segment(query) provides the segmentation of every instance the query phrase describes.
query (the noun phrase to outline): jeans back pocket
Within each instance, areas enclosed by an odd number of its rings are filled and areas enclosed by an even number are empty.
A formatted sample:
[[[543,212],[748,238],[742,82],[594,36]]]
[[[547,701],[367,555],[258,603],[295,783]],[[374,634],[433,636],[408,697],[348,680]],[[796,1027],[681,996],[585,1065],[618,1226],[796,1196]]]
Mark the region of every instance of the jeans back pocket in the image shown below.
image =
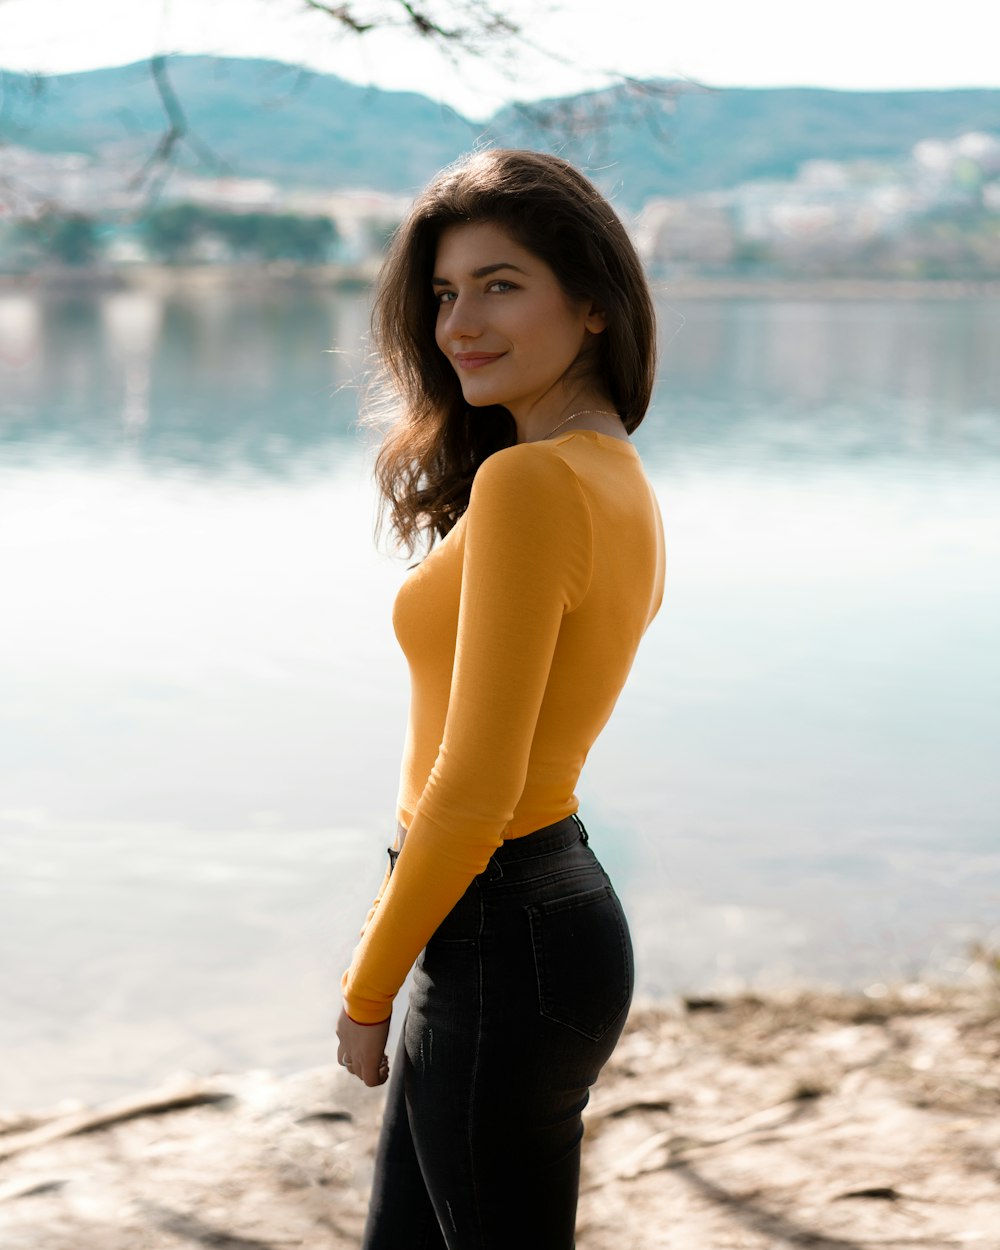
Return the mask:
[[[538,989],[539,1009],[543,1015],[580,1033],[598,1042],[630,1003],[634,986],[633,954],[627,924],[619,901],[610,885],[605,884],[588,891],[527,906]]]

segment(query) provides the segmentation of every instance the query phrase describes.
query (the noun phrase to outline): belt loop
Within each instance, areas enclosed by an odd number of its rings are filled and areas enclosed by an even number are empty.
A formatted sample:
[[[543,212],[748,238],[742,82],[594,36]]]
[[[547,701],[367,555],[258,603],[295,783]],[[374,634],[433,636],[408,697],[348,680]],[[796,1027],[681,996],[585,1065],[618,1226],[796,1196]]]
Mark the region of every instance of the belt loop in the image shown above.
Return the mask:
[[[580,829],[581,839],[586,846],[589,842],[589,836],[586,829],[578,815],[575,812],[570,815]]]

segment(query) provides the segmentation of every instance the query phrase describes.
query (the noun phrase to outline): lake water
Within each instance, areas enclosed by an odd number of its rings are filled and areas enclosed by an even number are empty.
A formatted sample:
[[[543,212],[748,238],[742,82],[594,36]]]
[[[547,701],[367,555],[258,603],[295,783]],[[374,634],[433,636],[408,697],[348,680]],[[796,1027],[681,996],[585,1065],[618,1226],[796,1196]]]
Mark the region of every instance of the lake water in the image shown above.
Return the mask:
[[[339,977],[380,877],[391,832],[407,701],[407,670],[392,633],[389,610],[407,563],[374,548],[370,439],[355,426],[367,307],[365,295],[221,292],[163,298],[136,292],[62,298],[0,293],[0,861],[0,1108],[109,1097],[183,1069],[290,1068],[332,1060]],[[916,974],[960,979],[973,941],[1000,943],[1000,301],[990,298],[922,301],[676,300],[661,295],[662,367],[654,407],[634,438],[659,495],[667,537],[667,593],[612,720],[591,755],[580,786],[581,814],[632,918],[641,993],[659,995],[805,983],[853,987]]]

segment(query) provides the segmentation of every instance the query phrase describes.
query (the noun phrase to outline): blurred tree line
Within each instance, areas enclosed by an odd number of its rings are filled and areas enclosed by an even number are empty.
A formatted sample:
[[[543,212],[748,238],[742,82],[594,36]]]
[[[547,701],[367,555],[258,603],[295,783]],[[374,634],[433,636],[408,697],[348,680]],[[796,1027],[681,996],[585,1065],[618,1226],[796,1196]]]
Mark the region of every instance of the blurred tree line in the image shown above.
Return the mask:
[[[53,208],[36,218],[0,228],[0,271],[22,271],[47,265],[79,267],[149,261],[167,264],[260,264],[278,260],[304,266],[336,262],[340,236],[335,222],[328,217],[254,211],[243,213],[191,203],[175,203],[149,208],[139,217],[125,223]],[[949,279],[979,281],[1000,279],[1000,214],[976,205],[935,208],[918,216],[890,236],[859,242],[848,239],[828,241],[738,239],[727,258],[715,260],[678,256],[660,262],[657,275],[739,276],[759,279],[877,277],[891,279]],[[373,222],[370,243],[374,254],[383,250],[394,227]]]
[[[69,265],[89,265],[97,259],[100,251],[97,234],[97,223],[85,214],[49,212],[33,220],[16,223],[12,230],[8,251],[19,261],[18,268],[28,261],[54,261]]]
[[[169,264],[225,260],[252,262],[286,260],[304,264],[321,264],[329,260],[339,238],[335,223],[326,216],[257,212],[239,213],[188,203],[158,205],[132,223],[127,231],[150,258]],[[100,261],[108,241],[123,232],[123,226],[80,213],[52,210],[34,219],[16,223],[9,249],[23,261],[85,266]]]
[[[139,228],[144,243],[150,254],[168,263],[183,262],[198,258],[203,252],[205,240],[215,240],[236,260],[290,260],[305,264],[321,263],[328,259],[338,237],[335,223],[329,217],[265,212],[235,213],[197,205],[180,203],[159,207],[140,219]]]

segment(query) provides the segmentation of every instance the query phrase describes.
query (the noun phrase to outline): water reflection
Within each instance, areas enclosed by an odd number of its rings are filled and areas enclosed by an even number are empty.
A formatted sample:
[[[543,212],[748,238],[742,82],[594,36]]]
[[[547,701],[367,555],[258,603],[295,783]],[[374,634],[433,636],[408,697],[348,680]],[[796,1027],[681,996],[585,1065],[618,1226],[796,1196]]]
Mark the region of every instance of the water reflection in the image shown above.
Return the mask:
[[[209,290],[183,295],[111,293],[91,299],[0,295],[0,889],[0,959],[9,1000],[28,1006],[0,1013],[0,1045],[17,1054],[18,1089],[0,1088],[0,1105],[82,1091],[73,1064],[84,1064],[91,1091],[112,1092],[94,1057],[94,1035],[122,1057],[123,1084],[160,1078],[165,1046],[187,1064],[321,1062],[329,1037],[330,987],[380,875],[405,723],[406,667],[391,632],[390,606],[405,566],[373,549],[370,456],[354,421],[366,355],[367,295],[308,291],[255,294]],[[662,370],[654,407],[635,438],[662,501],[668,548],[666,599],[578,791],[589,827],[635,918],[643,990],[720,988],[733,979],[813,977],[847,984],[926,967],[958,973],[963,941],[989,932],[1000,893],[1000,796],[994,757],[1000,724],[1000,429],[996,302],[676,302],[664,295]],[[280,1034],[268,1002],[303,1023],[296,1039]],[[36,1019],[46,1019],[48,1050],[31,1033]],[[95,1031],[81,1041],[74,1025],[86,1016]]]
[[[995,349],[1000,313],[1000,300],[886,302],[841,300],[819,303],[787,301],[692,301],[682,310],[687,321],[668,349],[665,382],[672,391],[691,390],[706,398],[733,399],[733,381],[739,380],[739,393],[754,403],[774,403],[807,409],[812,405],[893,398],[923,402],[949,410],[996,406],[1000,388],[1000,357]]]
[[[110,295],[100,308],[110,358],[119,362],[123,371],[124,394],[121,412],[121,429],[125,443],[134,445],[144,428],[149,424],[152,363],[162,324],[163,302],[147,292],[129,291]]]
[[[995,348],[1000,302],[985,300],[905,304],[850,303],[696,302],[685,309],[686,325],[665,353],[651,424],[657,432],[653,454],[663,463],[668,440],[672,464],[696,458],[704,467],[807,468],[841,464],[863,472],[868,461],[878,474],[892,461],[907,475],[948,462],[970,468],[1000,458],[1000,355]]]
[[[58,446],[61,454],[127,451],[152,468],[176,463],[209,474],[238,470],[273,477],[304,471],[333,444],[358,441],[352,425],[366,364],[367,293],[253,293],[210,289],[195,294],[109,293],[93,298],[39,298],[11,293],[0,297],[0,417],[5,457],[28,462]],[[995,300],[931,301],[926,303],[691,301],[681,310],[665,296],[660,309],[663,365],[654,405],[638,441],[656,463],[682,464],[692,455],[727,464],[820,463],[926,456],[960,462],[1000,454],[1000,353],[994,351],[1000,306]]]
[[[90,459],[125,449],[153,470],[179,464],[200,474],[239,472],[275,477],[308,470],[316,452],[325,466],[331,444],[358,442],[351,427],[364,371],[368,301],[365,293],[324,295],[309,291],[269,298],[231,291],[210,291],[188,296],[133,292],[33,301],[20,297],[0,297],[0,396],[0,429],[6,461],[45,462],[56,447],[60,456],[78,453]]]

